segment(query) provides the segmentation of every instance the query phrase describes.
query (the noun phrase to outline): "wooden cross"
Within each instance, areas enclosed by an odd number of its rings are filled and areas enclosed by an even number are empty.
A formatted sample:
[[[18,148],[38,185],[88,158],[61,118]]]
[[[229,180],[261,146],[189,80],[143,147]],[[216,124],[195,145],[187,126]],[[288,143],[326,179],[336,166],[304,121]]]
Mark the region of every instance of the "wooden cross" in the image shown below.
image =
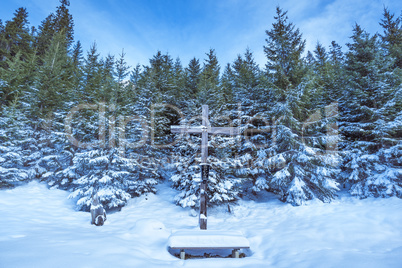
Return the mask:
[[[198,134],[202,134],[201,149],[201,177],[202,179],[200,187],[200,206],[199,219],[200,229],[207,229],[207,185],[209,169],[209,166],[207,162],[208,152],[208,134],[239,135],[239,129],[232,127],[211,127],[208,117],[208,105],[202,105],[202,125],[197,127],[183,126],[171,126],[171,132],[184,134],[185,133]]]

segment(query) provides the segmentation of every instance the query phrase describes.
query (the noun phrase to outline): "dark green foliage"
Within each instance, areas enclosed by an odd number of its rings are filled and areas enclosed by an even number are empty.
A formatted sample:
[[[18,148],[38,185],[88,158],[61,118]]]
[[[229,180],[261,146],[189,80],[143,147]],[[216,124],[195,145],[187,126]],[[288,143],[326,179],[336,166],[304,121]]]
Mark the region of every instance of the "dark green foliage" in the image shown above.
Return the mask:
[[[267,36],[266,40],[267,44],[264,48],[264,51],[268,60],[266,67],[269,75],[272,75],[274,84],[280,89],[280,95],[279,100],[284,100],[287,88],[297,86],[301,81],[303,74],[302,60],[301,57],[305,47],[305,42],[302,38],[302,34],[300,33],[299,29],[295,29],[293,23],[288,22],[287,12],[284,12],[281,8],[277,7],[276,12],[275,21],[272,25],[272,29],[266,32]]]
[[[43,59],[43,64],[40,68],[38,74],[36,87],[38,90],[37,106],[39,115],[42,116],[52,112],[62,107],[65,100],[71,98],[71,88],[73,81],[73,66],[71,60],[68,56],[63,32],[55,34],[48,49],[45,53]]]
[[[328,48],[317,42],[316,48],[304,56],[305,43],[300,32],[281,8],[277,7],[272,27],[266,31],[266,44],[263,49],[268,62],[264,71],[256,63],[253,53],[248,49],[231,63],[221,65],[214,49],[210,49],[202,63],[194,57],[184,69],[181,61],[159,51],[150,59],[148,65],[131,67],[126,63],[124,50],[116,57],[112,55],[100,56],[95,43],[85,53],[79,40],[74,42],[73,19],[69,11],[69,0],[61,0],[56,10],[42,21],[37,30],[28,28],[28,14],[26,8],[19,8],[10,21],[0,21],[0,187],[11,187],[32,179],[39,179],[54,187],[70,190],[80,209],[87,209],[91,195],[98,191],[103,203],[110,208],[123,206],[131,197],[155,191],[154,185],[164,178],[170,178],[174,187],[181,191],[175,202],[184,206],[196,207],[199,190],[199,138],[196,134],[180,140],[170,132],[170,125],[200,125],[201,104],[209,104],[211,126],[239,126],[242,135],[235,138],[218,136],[210,137],[209,154],[211,169],[208,195],[213,205],[234,201],[244,194],[266,190],[276,193],[281,200],[298,206],[315,197],[327,203],[335,197],[339,182],[349,189],[351,194],[361,197],[378,196],[402,196],[401,172],[402,98],[401,44],[402,40],[401,19],[385,8],[381,22],[383,33],[372,36],[356,24],[345,54],[334,40]]]
[[[56,33],[63,33],[66,49],[69,49],[73,42],[73,28],[74,24],[72,16],[69,11],[68,7],[70,4],[68,0],[60,0],[60,6],[58,6],[56,10],[56,14],[51,14],[43,21],[39,27],[39,31],[35,41],[35,46],[37,50],[37,54],[42,58],[44,55],[46,50],[49,48],[51,41]]]
[[[5,23],[4,29],[2,32],[0,46],[1,44],[0,57],[0,63],[4,61],[6,58],[11,59],[19,52],[21,60],[25,60],[32,51],[32,37],[28,25],[28,11],[24,8],[20,8],[16,10],[16,11],[12,20]],[[7,68],[7,65],[3,66]]]
[[[397,17],[393,14],[386,8],[384,8],[383,18],[380,23],[384,31],[382,35],[380,35],[383,43],[383,46],[387,52],[387,55],[391,57],[394,62],[393,68],[397,67],[402,69],[402,28],[401,17]]]
[[[53,29],[54,14],[50,14],[46,19],[42,21],[41,26],[40,24],[38,30],[38,34],[35,39],[35,45],[37,53],[41,58],[45,53],[45,52],[48,48],[55,32],[54,27]]]
[[[186,87],[188,91],[188,95],[192,96],[196,96],[198,93],[199,81],[200,83],[201,68],[199,63],[199,59],[194,58],[192,59],[191,59],[188,65],[185,70],[186,72]]]

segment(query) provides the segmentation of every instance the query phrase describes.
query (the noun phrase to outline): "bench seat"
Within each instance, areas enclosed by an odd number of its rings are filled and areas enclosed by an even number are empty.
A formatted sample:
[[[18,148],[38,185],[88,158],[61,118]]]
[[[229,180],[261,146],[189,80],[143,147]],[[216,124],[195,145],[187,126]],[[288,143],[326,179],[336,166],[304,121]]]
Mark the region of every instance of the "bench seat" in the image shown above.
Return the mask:
[[[169,238],[168,242],[168,246],[172,249],[180,249],[181,251],[180,256],[183,260],[185,258],[185,254],[184,250],[189,249],[231,249],[233,250],[232,254],[234,258],[239,257],[239,249],[248,249],[250,246],[249,241],[245,238],[241,232],[237,231],[229,231],[207,230],[189,230],[187,231],[178,231],[173,233]]]

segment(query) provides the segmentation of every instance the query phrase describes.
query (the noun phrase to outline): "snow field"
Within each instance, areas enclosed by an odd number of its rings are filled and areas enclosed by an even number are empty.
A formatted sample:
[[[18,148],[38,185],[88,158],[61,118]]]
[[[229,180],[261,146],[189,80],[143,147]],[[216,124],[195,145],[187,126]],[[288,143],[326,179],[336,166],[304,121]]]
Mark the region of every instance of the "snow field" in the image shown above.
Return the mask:
[[[261,195],[255,200],[240,200],[237,205],[231,206],[232,213],[228,214],[226,205],[208,210],[208,230],[241,231],[250,241],[250,251],[243,251],[248,257],[239,259],[217,258],[180,260],[169,253],[167,249],[168,238],[172,232],[179,230],[197,230],[198,216],[194,211],[176,206],[173,200],[177,192],[164,185],[158,185],[158,193],[132,199],[120,212],[110,213],[104,226],[98,227],[90,224],[90,213],[74,211],[74,201],[67,199],[69,193],[59,190],[48,190],[46,186],[32,181],[27,185],[10,190],[0,190],[0,267],[211,267],[399,267],[402,262],[402,200],[396,198],[378,199],[370,198],[362,200],[342,194],[338,199],[328,205],[319,201],[310,201],[307,206],[294,207],[278,201],[274,195],[269,194]]]

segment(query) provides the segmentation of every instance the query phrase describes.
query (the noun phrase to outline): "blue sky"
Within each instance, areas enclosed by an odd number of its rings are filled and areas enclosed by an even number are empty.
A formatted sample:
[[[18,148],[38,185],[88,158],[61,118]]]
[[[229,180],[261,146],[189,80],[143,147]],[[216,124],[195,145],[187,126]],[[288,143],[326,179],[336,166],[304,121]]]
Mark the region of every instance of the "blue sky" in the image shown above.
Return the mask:
[[[256,62],[263,66],[266,61],[263,51],[266,36],[264,31],[271,28],[276,5],[280,5],[284,10],[288,10],[289,19],[299,28],[307,42],[307,50],[313,50],[318,40],[327,48],[333,39],[346,50],[345,44],[352,33],[353,24],[357,23],[372,34],[382,30],[378,24],[382,16],[383,6],[387,6],[395,15],[400,15],[402,10],[402,1],[396,0],[287,0],[283,1],[273,0],[196,0],[192,1],[174,0],[71,0],[70,8],[75,24],[75,39],[81,41],[86,52],[95,40],[99,51],[104,57],[109,53],[117,56],[124,48],[127,62],[132,66],[138,64],[148,64],[148,60],[159,50],[169,53],[173,58],[180,57],[185,67],[193,56],[203,60],[207,51],[212,47],[216,50],[221,66],[232,61],[248,47],[254,53]],[[59,0],[1,0],[0,18],[3,22],[12,18],[14,10],[22,6],[27,8],[31,25],[36,26],[59,5]]]

